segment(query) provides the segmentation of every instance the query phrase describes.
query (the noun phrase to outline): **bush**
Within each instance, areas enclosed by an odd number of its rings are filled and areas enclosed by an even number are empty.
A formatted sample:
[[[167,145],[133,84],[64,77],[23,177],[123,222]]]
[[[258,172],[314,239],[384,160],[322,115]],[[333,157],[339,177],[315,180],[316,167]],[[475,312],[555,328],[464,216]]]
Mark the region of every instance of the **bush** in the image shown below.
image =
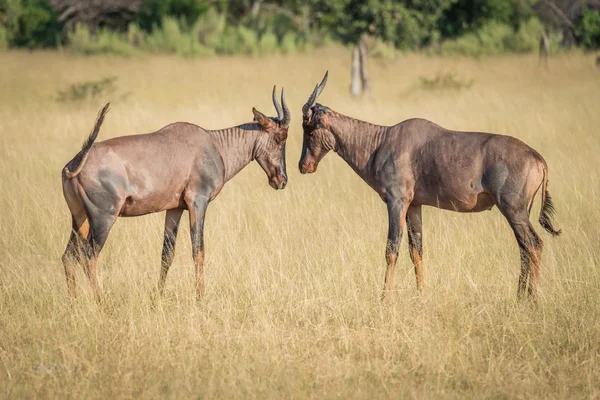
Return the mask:
[[[241,46],[239,37],[238,30],[229,26],[226,26],[217,44],[215,49],[218,54],[238,54],[241,50]]]
[[[0,2],[0,12],[6,13],[6,24],[5,24],[7,40],[11,46],[36,48],[41,47],[54,47],[58,45],[60,36],[62,31],[62,27],[58,20],[56,13],[47,0],[11,0],[4,2]]]
[[[4,25],[0,24],[0,50],[5,50],[9,48],[9,42],[8,31],[6,27]]]
[[[268,30],[261,35],[259,46],[262,54],[272,54],[278,50],[278,40],[276,35],[272,31]]]
[[[206,13],[199,18],[195,23],[192,30],[192,34],[198,41],[202,45],[213,49],[218,46],[220,38],[225,28],[225,14],[219,14],[214,8],[210,8]]]
[[[146,34],[136,23],[132,23],[128,25],[127,38],[127,43],[132,47],[139,48],[145,45],[146,39]]]
[[[297,35],[292,32],[287,32],[283,37],[280,45],[281,49],[284,54],[292,54],[297,52],[298,48],[297,43],[296,36]]]
[[[375,58],[384,59],[391,59],[395,57],[397,52],[395,47],[392,43],[383,41],[379,39],[375,39],[374,43],[369,55]]]
[[[584,7],[581,20],[576,27],[576,34],[580,43],[585,49],[589,50],[600,49],[600,10],[595,11]]]
[[[240,51],[248,55],[257,55],[259,50],[258,45],[259,42],[257,33],[253,30],[245,27],[241,25],[238,29],[238,35],[240,43]]]
[[[109,77],[96,81],[90,81],[69,85],[66,89],[58,91],[56,100],[59,102],[75,102],[84,101],[88,99],[93,99],[108,94],[113,94],[116,90],[115,83],[118,77]]]
[[[420,82],[420,88],[427,90],[456,90],[467,89],[471,87],[473,83],[473,80],[466,80],[461,78],[454,72],[449,72],[447,73],[439,73],[432,77],[431,78],[422,76],[419,78]]]
[[[497,22],[493,22],[484,26],[476,32],[465,35],[456,39],[443,42],[441,48],[442,53],[452,55],[461,55],[474,56],[493,55],[508,52],[515,52],[519,53],[536,51],[538,48],[540,37],[543,31],[543,27],[540,21],[536,18],[530,18],[515,31],[507,25]],[[549,39],[551,47],[551,51],[555,52],[558,46],[559,39],[554,35],[550,35]]]
[[[87,27],[81,24],[77,24],[72,32],[68,34],[68,40],[71,50],[85,54],[113,54],[125,56],[131,55],[133,51],[132,47],[128,43],[126,39],[121,34],[105,29],[98,30],[95,36],[91,35]]]

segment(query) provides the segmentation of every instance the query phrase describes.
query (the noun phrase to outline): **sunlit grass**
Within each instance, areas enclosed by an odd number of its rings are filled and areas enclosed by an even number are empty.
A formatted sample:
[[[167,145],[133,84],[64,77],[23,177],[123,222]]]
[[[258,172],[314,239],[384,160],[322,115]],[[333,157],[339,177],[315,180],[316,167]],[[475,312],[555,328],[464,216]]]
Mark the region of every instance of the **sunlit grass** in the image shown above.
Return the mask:
[[[534,56],[510,56],[477,60],[404,56],[393,62],[371,61],[374,98],[357,100],[349,96],[349,53],[338,49],[307,55],[256,59],[231,57],[189,61],[174,57],[128,59],[72,56],[55,53],[0,53],[0,397],[101,398],[211,397],[344,398],[407,397],[594,398],[600,396],[600,203],[600,113],[600,76],[591,56],[566,55],[551,60],[549,69],[540,68]],[[388,308],[378,302],[385,268],[384,254],[387,225],[385,205],[334,153],[326,156],[315,175],[301,176],[296,168],[302,139],[300,108],[327,68],[331,79],[319,101],[337,111],[380,124],[392,124],[411,117],[425,117],[451,129],[488,131],[516,136],[538,150],[549,164],[550,190],[557,207],[556,224],[565,234],[553,239],[538,226],[539,199],[533,209],[534,226],[545,241],[540,304],[536,307],[515,301],[520,259],[511,230],[497,210],[471,215],[424,209],[424,260],[428,293],[418,297],[405,242],[398,265],[395,299]],[[150,295],[158,279],[164,214],[118,220],[100,258],[99,271],[108,306],[97,308],[82,270],[78,272],[79,300],[69,308],[61,256],[69,236],[70,218],[62,195],[60,169],[78,150],[105,101],[114,100],[99,139],[156,130],[173,121],[189,121],[211,129],[250,121],[252,105],[273,116],[270,94],[273,85],[284,86],[293,117],[287,147],[289,183],[285,191],[272,191],[262,170],[254,162],[231,181],[209,208],[206,225],[206,298],[201,305],[195,304],[189,230],[184,217],[165,297],[153,310]],[[117,98],[104,97],[72,104],[55,102],[56,94],[71,84],[116,76]],[[474,83],[462,90],[420,90],[420,77],[449,73]]]

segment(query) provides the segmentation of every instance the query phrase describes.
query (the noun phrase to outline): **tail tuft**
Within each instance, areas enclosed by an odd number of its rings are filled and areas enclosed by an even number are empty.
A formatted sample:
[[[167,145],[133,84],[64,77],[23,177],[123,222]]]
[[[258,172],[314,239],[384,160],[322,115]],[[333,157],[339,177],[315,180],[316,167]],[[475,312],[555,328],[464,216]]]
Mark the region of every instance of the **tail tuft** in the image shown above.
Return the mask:
[[[81,160],[72,173],[68,167],[64,167],[64,175],[67,179],[71,179],[77,176],[81,171],[86,161],[88,154],[94,143],[97,137],[99,132],[105,116],[109,110],[110,103],[107,103],[100,112],[99,112],[93,129],[89,135],[86,141],[83,143],[81,151]]]
[[[553,226],[552,222],[552,218],[555,213],[555,207],[551,198],[546,188],[544,188],[542,210],[539,218],[539,222],[542,227],[548,232],[554,236],[558,236],[562,233],[561,229],[556,230]]]
[[[93,130],[90,133],[87,139],[82,146],[82,150],[85,152],[89,151],[97,137],[104,119],[110,108],[110,103],[107,103],[103,108],[98,114]]]

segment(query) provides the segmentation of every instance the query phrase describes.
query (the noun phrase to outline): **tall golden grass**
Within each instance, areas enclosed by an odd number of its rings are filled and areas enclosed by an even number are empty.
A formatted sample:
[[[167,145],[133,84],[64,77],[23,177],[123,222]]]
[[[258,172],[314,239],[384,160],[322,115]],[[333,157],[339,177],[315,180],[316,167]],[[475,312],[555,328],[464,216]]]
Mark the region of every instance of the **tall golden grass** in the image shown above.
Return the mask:
[[[372,61],[373,99],[355,99],[349,96],[349,52],[333,49],[308,55],[190,60],[168,57],[133,58],[87,57],[48,52],[0,53],[0,398],[399,398],[493,397],[498,398],[598,398],[600,394],[600,119],[600,76],[591,55],[569,54],[552,59],[546,71],[533,56],[507,56],[477,60],[403,56],[394,61]],[[387,228],[385,205],[334,153],[326,156],[315,175],[301,176],[296,168],[302,141],[300,108],[327,68],[331,78],[319,101],[340,112],[380,124],[393,124],[411,117],[425,117],[451,129],[488,131],[516,136],[538,150],[549,164],[550,191],[557,205],[557,224],[565,234],[553,239],[534,223],[545,242],[539,306],[515,301],[520,255],[509,227],[497,210],[471,215],[424,209],[424,261],[428,292],[417,296],[412,267],[404,242],[398,267],[395,300],[387,307],[379,302],[385,267],[384,253]],[[156,130],[173,121],[189,121],[207,128],[227,127],[252,120],[251,106],[273,115],[270,93],[273,84],[285,87],[293,118],[288,141],[288,188],[274,192],[255,162],[227,184],[208,211],[206,226],[206,296],[202,304],[195,304],[189,231],[185,214],[165,297],[153,310],[149,296],[158,280],[164,214],[118,220],[100,257],[99,271],[108,306],[98,308],[82,270],[78,272],[78,301],[69,308],[61,257],[69,235],[70,217],[62,195],[60,170],[75,155],[105,100],[114,100],[99,139]],[[55,102],[55,94],[70,84],[118,75],[115,96],[70,104]],[[462,90],[421,90],[420,78],[448,72],[474,84]],[[531,219],[538,221],[538,198]]]

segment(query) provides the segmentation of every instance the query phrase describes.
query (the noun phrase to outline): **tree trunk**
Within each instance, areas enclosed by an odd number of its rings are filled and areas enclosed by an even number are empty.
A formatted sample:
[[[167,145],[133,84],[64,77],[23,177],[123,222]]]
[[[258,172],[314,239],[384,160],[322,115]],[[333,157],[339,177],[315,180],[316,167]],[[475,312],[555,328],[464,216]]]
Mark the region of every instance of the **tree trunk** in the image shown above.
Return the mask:
[[[367,59],[367,55],[366,46],[363,40],[361,39],[358,46],[360,55],[360,73],[363,92],[364,94],[371,95],[371,86],[370,79],[368,76],[366,64]]]
[[[352,55],[351,78],[351,91],[352,95],[357,96],[361,94],[362,87],[361,83],[360,66],[360,54],[359,47],[355,45]]]
[[[540,38],[539,49],[539,58],[540,64],[544,63],[547,68],[548,65],[548,61],[550,49],[549,48],[549,43],[548,38],[546,34],[546,32],[543,32]]]

